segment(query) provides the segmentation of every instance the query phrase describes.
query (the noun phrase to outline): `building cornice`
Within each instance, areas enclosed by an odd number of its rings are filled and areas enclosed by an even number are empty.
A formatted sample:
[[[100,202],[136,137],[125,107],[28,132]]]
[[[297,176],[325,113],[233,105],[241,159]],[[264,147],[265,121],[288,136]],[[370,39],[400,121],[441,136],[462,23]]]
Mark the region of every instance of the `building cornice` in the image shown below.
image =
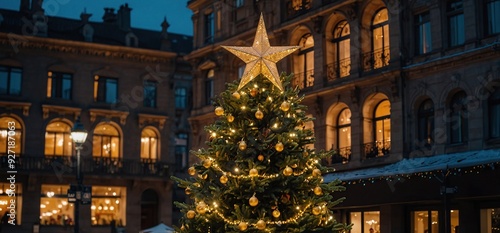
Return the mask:
[[[123,46],[109,45],[100,44],[85,42],[49,38],[45,38],[30,36],[24,36],[11,33],[0,33],[0,45],[6,46],[10,46],[15,53],[20,49],[36,49],[45,50],[51,52],[69,53],[69,54],[90,56],[106,58],[119,59],[134,61],[160,63],[164,63],[176,58],[177,54],[173,52],[152,50],[140,48],[135,48]]]
[[[158,115],[146,114],[140,113],[138,114],[139,118],[139,127],[143,127],[148,123],[157,123],[159,128],[162,129],[164,128],[165,123],[168,118],[167,116]]]
[[[0,107],[7,109],[20,109],[23,111],[23,115],[25,116],[29,116],[29,112],[31,105],[31,103],[23,102],[5,101],[0,101]]]

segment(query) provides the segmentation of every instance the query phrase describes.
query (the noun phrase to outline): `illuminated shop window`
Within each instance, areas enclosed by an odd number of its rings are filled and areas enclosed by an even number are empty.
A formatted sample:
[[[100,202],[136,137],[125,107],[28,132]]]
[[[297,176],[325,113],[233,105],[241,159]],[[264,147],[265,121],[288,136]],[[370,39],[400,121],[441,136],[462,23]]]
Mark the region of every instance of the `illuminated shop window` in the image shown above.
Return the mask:
[[[354,233],[380,233],[380,212],[378,211],[363,211],[361,212],[351,212],[350,215],[350,221],[353,225],[352,230],[349,232]]]
[[[0,117],[0,155],[12,154],[16,153],[16,157],[20,155],[22,146],[22,127],[21,123],[14,118],[10,117]],[[11,146],[9,148],[9,141],[11,142]],[[12,142],[15,142],[15,145],[12,145]],[[10,149],[11,153],[8,153]]]
[[[11,223],[16,223],[14,224],[19,225],[23,222],[21,220],[22,214],[22,186],[20,183],[13,186],[10,183],[0,183],[0,213],[2,217],[9,213],[7,221],[11,221]],[[12,186],[15,189],[12,190]],[[11,215],[13,213],[16,215]]]
[[[481,228],[480,233],[495,233],[500,232],[500,208],[487,208],[485,209],[481,209],[480,212],[480,222]]]
[[[94,186],[92,188],[91,222],[91,224],[95,226],[100,225],[109,225],[114,220],[116,225],[120,227],[126,225],[126,187]]]
[[[67,192],[69,188],[69,185],[42,185],[41,191],[40,208],[40,225],[47,225],[70,226],[74,224],[74,207],[72,203],[68,203]]]
[[[412,226],[413,232],[411,233],[428,233],[432,232],[436,233],[439,232],[439,218],[438,211],[430,210],[423,210],[421,211],[413,211],[411,214]]]

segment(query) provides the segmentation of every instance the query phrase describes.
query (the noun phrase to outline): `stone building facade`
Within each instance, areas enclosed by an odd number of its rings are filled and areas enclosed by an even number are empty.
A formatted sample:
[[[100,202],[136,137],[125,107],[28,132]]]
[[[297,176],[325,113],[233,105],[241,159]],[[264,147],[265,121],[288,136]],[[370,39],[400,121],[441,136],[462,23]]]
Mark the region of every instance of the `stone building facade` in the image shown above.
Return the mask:
[[[91,201],[80,205],[79,214],[80,232],[109,232],[112,226],[130,232],[136,232],[163,222],[170,225],[177,221],[178,216],[173,206],[173,200],[181,198],[173,195],[174,186],[169,176],[182,172],[187,163],[190,129],[188,122],[191,87],[191,67],[182,57],[192,49],[192,37],[168,32],[168,21],[158,22],[158,31],[131,28],[130,20],[131,8],[126,4],[121,6],[116,13],[112,8],[105,8],[102,20],[90,21],[91,15],[84,12],[79,20],[47,16],[41,6],[41,1],[22,1],[19,10],[0,10],[0,178],[0,214],[13,213],[8,219],[15,220],[16,226],[3,225],[2,232],[39,232],[44,233],[73,232],[75,221],[75,207],[67,194],[71,184],[76,184],[77,159],[70,133],[76,122],[80,121],[88,132],[87,141],[82,145],[80,166],[84,184],[92,195]],[[15,175],[15,183],[5,178]],[[8,208],[13,202],[16,208]]]
[[[187,6],[193,11],[194,37],[194,49],[187,57],[193,67],[193,105],[190,120],[193,136],[192,149],[202,148],[208,137],[202,127],[216,120],[210,98],[225,90],[225,83],[237,80],[244,68],[244,62],[222,49],[221,45],[251,46],[260,13],[264,17],[271,45],[299,45],[300,49],[278,63],[279,72],[294,73],[293,85],[300,87],[310,114],[316,119],[308,127],[314,130],[316,140],[315,149],[336,150],[338,154],[324,162],[335,171],[325,175],[325,182],[340,178],[348,190],[338,195],[348,198],[337,208],[338,219],[354,224],[351,232],[381,232],[385,233],[408,232],[419,233],[430,232],[437,233],[477,232],[486,233],[498,232],[500,221],[500,187],[491,183],[499,178],[500,149],[500,17],[500,1],[459,0],[439,1],[282,0],[276,1],[228,0],[190,0]]]

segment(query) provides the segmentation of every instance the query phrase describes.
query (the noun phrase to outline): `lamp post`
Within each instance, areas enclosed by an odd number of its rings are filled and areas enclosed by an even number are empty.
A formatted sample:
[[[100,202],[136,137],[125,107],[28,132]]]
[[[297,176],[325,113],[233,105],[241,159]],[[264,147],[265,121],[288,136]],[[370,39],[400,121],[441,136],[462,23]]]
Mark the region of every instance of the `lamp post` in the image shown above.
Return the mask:
[[[71,135],[73,142],[75,145],[77,160],[77,169],[76,173],[77,183],[77,193],[80,193],[79,200],[77,194],[77,199],[74,206],[74,233],[79,233],[79,205],[81,200],[81,189],[82,183],[80,157],[80,150],[84,147],[82,146],[85,141],[87,136],[87,132],[78,118],[75,123],[71,131]]]

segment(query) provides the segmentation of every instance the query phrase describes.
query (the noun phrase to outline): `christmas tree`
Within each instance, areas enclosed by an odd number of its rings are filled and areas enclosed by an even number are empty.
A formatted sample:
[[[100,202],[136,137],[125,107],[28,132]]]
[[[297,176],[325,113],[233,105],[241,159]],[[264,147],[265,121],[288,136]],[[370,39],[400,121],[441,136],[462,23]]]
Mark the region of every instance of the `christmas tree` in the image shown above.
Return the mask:
[[[204,128],[211,135],[206,148],[193,152],[201,161],[189,168],[190,179],[186,180],[172,177],[193,201],[189,203],[176,203],[184,215],[180,222],[177,232],[341,232],[347,229],[345,225],[337,222],[331,208],[341,202],[343,198],[334,197],[334,192],[343,190],[339,180],[329,183],[323,183],[322,175],[327,169],[320,164],[322,158],[332,156],[332,152],[316,152],[308,146],[315,142],[312,130],[305,128],[305,124],[313,119],[306,116],[306,106],[301,104],[303,97],[299,97],[299,90],[290,86],[291,75],[278,75],[275,63],[298,48],[291,46],[270,47],[262,17],[261,15],[253,47],[224,47],[247,63],[244,74],[240,82],[227,84],[227,89],[214,100],[215,114],[219,117],[216,122]]]

